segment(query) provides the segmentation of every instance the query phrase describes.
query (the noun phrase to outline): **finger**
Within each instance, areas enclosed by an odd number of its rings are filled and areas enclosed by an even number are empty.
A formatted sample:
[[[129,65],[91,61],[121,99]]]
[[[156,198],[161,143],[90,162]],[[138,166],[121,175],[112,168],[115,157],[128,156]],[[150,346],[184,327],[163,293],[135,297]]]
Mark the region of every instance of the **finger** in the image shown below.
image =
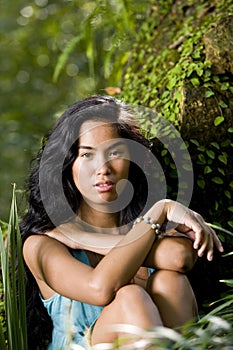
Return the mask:
[[[202,245],[202,246],[199,251],[199,256],[202,256],[204,252],[205,249],[207,253],[207,259],[210,261],[214,260],[213,259],[214,246],[221,252],[223,252],[223,248],[221,243],[214,230],[210,227],[209,227],[207,223],[205,223],[206,230],[205,230],[207,235],[206,236],[205,241],[206,239],[207,244]]]
[[[212,261],[213,257],[213,242],[212,237],[208,234],[207,234],[205,242],[203,243],[198,251],[198,256],[203,256],[206,251],[208,261]]]
[[[212,261],[213,259],[213,250],[209,250],[211,251],[208,251],[207,255],[207,259],[208,261]]]
[[[207,223],[206,224],[209,228],[212,234],[213,239],[214,243],[214,244],[216,247],[218,251],[222,253],[224,250],[224,249],[221,242],[216,233],[209,225],[211,224]]]
[[[203,241],[204,232],[203,231],[202,227],[199,225],[197,225],[197,229],[195,230],[194,228],[193,230],[195,233],[195,238],[194,243],[193,245],[194,249],[198,249],[201,245]]]
[[[194,211],[194,216],[196,221],[198,222],[200,229],[201,230],[196,231],[196,235],[194,243],[194,249],[198,249],[198,256],[203,256],[204,252],[207,251],[208,259],[212,259],[213,251],[213,244],[212,235],[210,229],[206,224],[202,216]]]
[[[223,250],[223,249],[222,245],[215,232],[215,231],[204,222],[205,226],[205,231],[206,235],[204,239],[206,243],[206,244],[204,243],[199,250],[198,256],[203,256],[205,249],[206,251],[208,261],[212,261],[213,259],[214,245],[221,253]]]
[[[204,255],[205,249],[206,251],[208,244],[208,242],[205,236],[204,238],[203,236],[202,241],[196,249],[197,251],[198,256],[201,257]]]

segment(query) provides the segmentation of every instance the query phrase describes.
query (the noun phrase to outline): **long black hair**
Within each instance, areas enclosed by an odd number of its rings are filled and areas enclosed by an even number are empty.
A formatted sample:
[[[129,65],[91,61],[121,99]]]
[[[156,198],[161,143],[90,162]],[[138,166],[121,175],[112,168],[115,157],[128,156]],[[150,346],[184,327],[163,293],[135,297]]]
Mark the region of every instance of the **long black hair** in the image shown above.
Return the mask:
[[[44,139],[42,146],[35,159],[27,185],[28,200],[29,206],[26,214],[22,219],[20,225],[23,243],[29,236],[43,233],[71,219],[78,211],[81,196],[74,183],[72,175],[72,166],[77,156],[78,149],[77,142],[81,125],[85,120],[100,120],[113,123],[120,137],[134,141],[144,146],[135,151],[142,154],[136,154],[144,162],[150,147],[149,141],[145,138],[136,124],[130,108],[123,103],[109,96],[92,96],[74,104],[64,112],[54,127]],[[28,350],[42,350],[46,348],[44,340],[50,340],[52,328],[51,321],[40,299],[38,287],[34,278],[25,264],[28,333]],[[148,186],[143,167],[131,161],[129,171],[129,179],[134,189],[132,201],[121,212],[119,225],[125,225],[134,220],[142,211],[147,200]],[[131,156],[135,150],[132,146],[130,150]]]

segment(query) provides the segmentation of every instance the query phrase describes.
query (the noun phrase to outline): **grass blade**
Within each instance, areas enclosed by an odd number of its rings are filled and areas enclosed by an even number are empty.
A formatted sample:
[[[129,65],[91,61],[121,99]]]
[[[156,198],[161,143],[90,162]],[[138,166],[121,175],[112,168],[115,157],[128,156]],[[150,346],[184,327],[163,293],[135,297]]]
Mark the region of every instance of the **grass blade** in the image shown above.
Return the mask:
[[[6,240],[6,244],[4,244],[3,236],[1,235],[0,243],[1,255],[3,290],[3,292],[6,320],[6,328],[7,346],[4,347],[4,333],[1,324],[0,333],[1,349],[16,350],[23,350],[27,349],[26,313],[25,289],[24,286],[24,273],[22,251],[22,245],[19,227],[19,221],[17,211],[16,197],[15,192],[16,188],[14,184],[13,189],[12,201],[9,218],[8,230]]]

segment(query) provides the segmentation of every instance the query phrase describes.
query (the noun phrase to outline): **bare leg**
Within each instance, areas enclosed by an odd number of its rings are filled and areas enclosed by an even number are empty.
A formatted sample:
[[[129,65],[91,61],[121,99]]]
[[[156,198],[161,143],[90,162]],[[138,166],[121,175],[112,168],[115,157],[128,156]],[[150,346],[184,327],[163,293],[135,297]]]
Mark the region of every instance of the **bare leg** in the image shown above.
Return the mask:
[[[161,316],[162,321],[164,326],[172,328],[182,326],[185,322],[196,319],[198,313],[196,300],[192,289],[187,277],[185,275],[178,272],[166,270],[159,270],[153,275],[149,278],[147,288],[148,293],[149,293],[157,306]]]
[[[110,326],[116,324],[128,324],[137,326],[144,329],[148,329],[157,326],[162,326],[162,322],[157,308],[148,293],[141,287],[135,284],[131,284],[123,287],[117,292],[114,300],[104,308],[94,327],[92,334],[92,345],[100,343],[111,343],[125,336],[132,337],[132,335],[118,332],[106,332],[106,326]]]

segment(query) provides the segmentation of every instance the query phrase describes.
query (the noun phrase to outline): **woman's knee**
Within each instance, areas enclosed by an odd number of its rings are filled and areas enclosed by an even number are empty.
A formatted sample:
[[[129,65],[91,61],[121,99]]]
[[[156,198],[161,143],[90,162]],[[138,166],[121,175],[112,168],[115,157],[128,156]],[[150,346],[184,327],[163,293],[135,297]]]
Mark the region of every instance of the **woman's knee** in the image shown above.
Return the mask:
[[[162,325],[159,313],[157,307],[148,292],[142,287],[138,285],[134,284],[130,284],[121,288],[118,292],[116,296],[116,303],[124,310],[124,314],[126,315],[128,323],[135,322],[143,327],[148,327],[154,325]]]
[[[122,336],[122,334],[117,332],[111,332],[107,334],[103,335],[103,329],[105,329],[106,325],[109,326],[116,324],[128,324],[137,326],[141,328],[147,329],[156,326],[161,326],[162,322],[157,308],[149,295],[144,288],[138,285],[134,284],[130,284],[122,287],[118,290],[114,299],[111,303],[104,308],[99,318],[96,323],[93,331],[92,340],[94,344],[100,341],[104,341],[108,340],[113,341],[117,338]]]
[[[182,306],[188,309],[193,310],[193,314],[196,315],[197,313],[197,305],[195,296],[191,285],[186,275],[178,272],[166,270],[159,270],[148,279],[147,289],[148,293],[152,298],[158,307],[158,302],[164,301],[167,304],[174,304]]]
[[[146,290],[140,286],[135,284],[130,284],[120,288],[117,292],[115,298],[115,303],[117,303],[119,307],[121,307],[125,310],[130,309],[135,310],[135,308],[144,307],[142,306],[149,303],[153,303],[152,300]]]
[[[149,277],[147,285],[147,290],[150,295],[153,294],[159,294],[167,291],[167,292],[176,290],[178,286],[185,288],[189,283],[187,277],[183,274],[175,271],[165,270],[159,270],[151,276]]]
[[[183,274],[173,271],[160,270],[150,277],[148,284],[148,293],[150,294],[158,308],[164,325],[171,328],[181,326],[186,322],[190,320],[196,319],[197,315],[197,306],[195,296],[193,292],[192,288],[186,276]]]

